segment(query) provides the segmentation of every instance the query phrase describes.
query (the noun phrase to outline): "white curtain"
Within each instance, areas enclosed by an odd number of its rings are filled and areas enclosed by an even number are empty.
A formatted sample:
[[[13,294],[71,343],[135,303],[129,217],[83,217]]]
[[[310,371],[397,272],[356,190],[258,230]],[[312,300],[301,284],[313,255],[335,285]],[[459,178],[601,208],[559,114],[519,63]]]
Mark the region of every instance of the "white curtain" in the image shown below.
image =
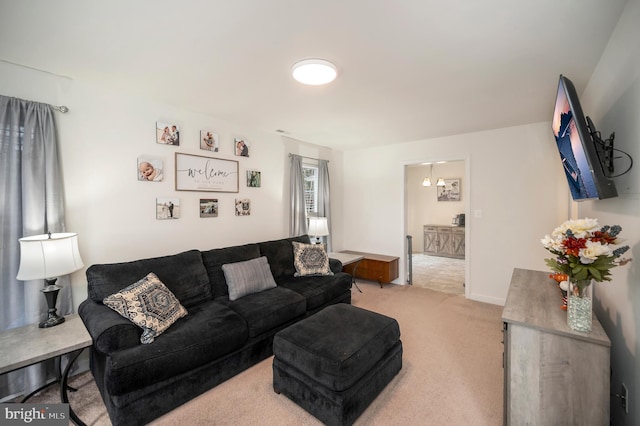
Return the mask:
[[[324,238],[328,252],[332,252],[331,233],[332,235],[331,224],[330,191],[328,164],[328,160],[318,160],[318,189],[317,212],[319,217],[326,217],[329,235]]]
[[[47,308],[45,299],[40,290],[44,284],[43,279],[24,282],[16,280],[20,255],[18,239],[25,236],[37,235],[49,232],[64,232],[64,201],[59,163],[53,110],[50,105],[13,98],[0,96],[0,202],[2,206],[0,218],[1,251],[0,260],[0,331],[28,324],[38,323],[46,319]],[[0,376],[0,400],[23,393],[27,394],[44,384],[48,378],[56,377],[56,370],[52,362],[46,362]],[[72,310],[71,286],[68,277],[60,277],[57,283],[63,286],[58,299],[57,308],[60,315],[69,314]]]
[[[308,228],[306,217],[304,193],[304,179],[302,167],[302,157],[294,154],[290,154],[290,230],[289,232],[290,236],[298,236],[307,234]]]

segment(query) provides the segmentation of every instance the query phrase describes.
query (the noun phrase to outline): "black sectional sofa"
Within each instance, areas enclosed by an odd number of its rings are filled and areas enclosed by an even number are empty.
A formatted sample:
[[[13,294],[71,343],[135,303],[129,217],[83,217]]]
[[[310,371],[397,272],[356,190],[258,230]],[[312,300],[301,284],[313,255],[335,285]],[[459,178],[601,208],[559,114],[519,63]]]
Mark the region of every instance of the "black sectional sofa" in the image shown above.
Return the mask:
[[[340,261],[330,259],[331,276],[295,276],[293,241],[309,244],[308,235],[205,251],[193,250],[169,256],[138,260],[125,263],[93,265],[87,269],[88,297],[79,307],[79,314],[93,339],[90,361],[92,372],[114,425],[132,425],[145,424],[272,355],[273,336],[279,331],[329,305],[351,302],[351,275],[342,272]],[[102,303],[104,298],[139,280],[150,272],[155,273],[189,313],[179,319],[150,344],[141,344],[142,329]],[[278,286],[233,300],[229,296],[223,265],[264,257],[268,259],[270,270]]]

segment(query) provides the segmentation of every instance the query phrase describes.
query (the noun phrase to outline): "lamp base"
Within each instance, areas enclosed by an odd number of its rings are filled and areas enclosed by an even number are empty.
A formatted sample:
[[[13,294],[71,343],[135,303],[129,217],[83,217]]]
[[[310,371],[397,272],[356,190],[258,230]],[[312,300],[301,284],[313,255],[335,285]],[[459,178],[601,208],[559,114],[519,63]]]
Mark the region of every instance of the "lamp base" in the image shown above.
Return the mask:
[[[57,315],[56,305],[58,293],[62,287],[54,284],[49,284],[40,290],[44,295],[46,299],[48,308],[48,318],[44,321],[39,324],[39,328],[47,328],[55,326],[60,324],[64,322],[65,318]]]
[[[60,324],[64,322],[65,322],[65,318],[54,314],[54,316],[50,316],[44,321],[40,323],[39,324],[39,328],[49,328]]]

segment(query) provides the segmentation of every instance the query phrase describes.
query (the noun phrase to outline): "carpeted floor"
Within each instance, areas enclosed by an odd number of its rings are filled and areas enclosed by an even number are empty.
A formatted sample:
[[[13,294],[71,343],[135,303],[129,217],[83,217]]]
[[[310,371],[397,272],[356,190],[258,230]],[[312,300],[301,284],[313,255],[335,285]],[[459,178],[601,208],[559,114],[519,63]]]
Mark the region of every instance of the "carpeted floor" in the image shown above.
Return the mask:
[[[381,289],[377,283],[358,280],[363,293],[353,291],[353,304],[396,318],[400,326],[404,350],[402,370],[359,418],[355,425],[501,425],[503,405],[503,372],[502,368],[501,317],[502,307],[467,300],[461,296],[410,286],[386,285]],[[272,358],[269,358],[154,421],[153,425],[320,425],[319,421],[285,397],[274,393],[272,387]],[[71,385],[79,388],[78,392],[69,394],[72,406],[81,419],[89,425],[110,425],[108,417],[90,373],[84,373],[72,378]],[[29,401],[34,402],[58,401],[57,389],[51,388]]]
[[[465,291],[465,260],[452,258],[426,255],[421,253],[417,253],[412,255],[412,285],[415,286],[455,294],[464,295]]]

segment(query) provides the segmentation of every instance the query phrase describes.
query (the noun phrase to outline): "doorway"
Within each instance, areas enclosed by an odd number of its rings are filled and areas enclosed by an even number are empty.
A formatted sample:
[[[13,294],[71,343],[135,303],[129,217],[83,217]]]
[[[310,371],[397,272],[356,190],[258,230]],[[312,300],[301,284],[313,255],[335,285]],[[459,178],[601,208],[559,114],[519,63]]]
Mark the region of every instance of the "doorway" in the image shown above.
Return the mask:
[[[457,295],[466,295],[468,290],[467,276],[468,258],[466,246],[468,226],[453,225],[453,217],[468,212],[467,162],[463,160],[451,160],[447,161],[429,161],[405,165],[405,235],[412,235],[407,241],[407,246],[411,244],[411,261],[409,261],[409,246],[406,258],[407,282],[411,280],[412,285]],[[445,186],[436,185],[441,178],[440,185],[444,180]]]

